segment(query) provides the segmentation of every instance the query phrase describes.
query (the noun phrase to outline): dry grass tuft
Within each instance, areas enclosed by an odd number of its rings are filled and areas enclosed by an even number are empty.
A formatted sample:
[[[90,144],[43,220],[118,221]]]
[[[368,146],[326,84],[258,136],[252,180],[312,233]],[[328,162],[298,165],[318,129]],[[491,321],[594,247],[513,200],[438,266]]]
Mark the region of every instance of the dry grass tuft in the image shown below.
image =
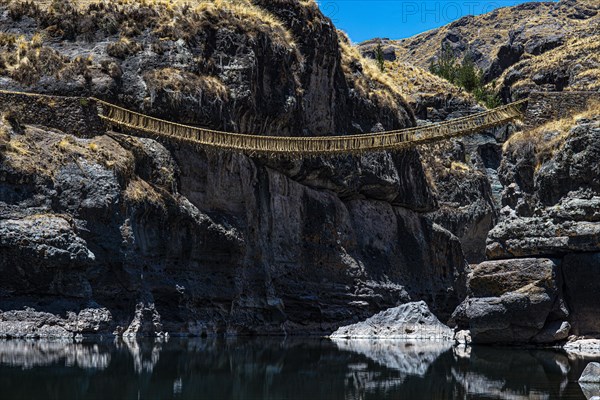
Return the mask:
[[[557,72],[568,78],[566,90],[583,91],[595,91],[600,90],[600,29],[598,34],[582,38],[571,38],[564,45],[551,50],[540,55],[528,58],[507,69],[500,78],[500,82],[508,80],[512,71],[519,70],[525,78],[518,81],[511,86],[516,89],[529,87],[533,88],[538,84],[545,83],[540,81],[534,83],[534,78],[541,76],[553,77]]]
[[[211,102],[218,102],[223,103],[227,101],[229,97],[229,92],[227,87],[218,78],[210,76],[204,76],[173,68],[165,68],[151,71],[144,74],[144,78],[153,99],[160,94],[166,95],[172,105],[177,106],[183,103],[186,99],[193,98],[200,104],[203,100]]]
[[[159,38],[173,40],[183,39],[188,42],[193,42],[196,35],[205,27],[219,25],[252,34],[266,34],[277,44],[288,48],[295,47],[293,36],[276,17],[249,0],[80,0],[73,1],[63,0],[41,0],[32,5],[22,0],[2,0],[12,11],[11,15],[15,20],[27,16],[39,18],[52,34],[67,39],[73,39],[80,34],[91,41],[98,29],[110,34],[120,33],[122,37],[133,37],[150,28]]]
[[[133,175],[134,167],[133,157],[108,137],[102,136],[93,140],[87,139],[80,139],[70,135],[60,134],[26,126],[24,133],[10,136],[4,150],[0,150],[5,157],[5,161],[14,169],[24,173],[53,179],[62,167],[78,160],[85,160],[102,165],[115,171],[118,175],[126,177]],[[6,125],[0,122],[0,128]]]
[[[139,43],[135,42],[125,37],[121,37],[118,41],[109,43],[106,48],[107,54],[115,58],[124,59],[141,51],[144,47]]]
[[[130,181],[124,193],[125,200],[130,203],[139,204],[149,203],[160,209],[166,209],[166,202],[164,196],[160,193],[151,185],[142,179],[137,178]]]
[[[472,170],[472,168],[466,164],[462,162],[458,161],[452,161],[450,167],[451,170],[455,171],[464,172],[468,172]]]
[[[91,67],[93,63],[89,57],[76,57],[72,60],[62,55],[57,51],[43,45],[44,40],[42,34],[36,33],[29,40],[24,36],[12,36],[8,34],[0,35],[0,71],[0,75],[6,75],[17,81],[26,85],[33,85],[46,76],[54,77],[60,79],[75,79],[79,76],[83,76],[88,82],[91,78]]]
[[[444,79],[437,76],[421,68],[399,60],[392,62],[385,61],[386,66],[385,70],[404,97],[413,102],[417,102],[419,98],[428,97],[435,97],[441,95],[451,95],[455,97],[461,97],[469,101],[476,102],[472,95]]]
[[[6,151],[10,153],[13,153],[19,156],[26,156],[30,155],[30,151],[27,150],[27,144],[17,139],[12,139],[7,143],[6,147]]]

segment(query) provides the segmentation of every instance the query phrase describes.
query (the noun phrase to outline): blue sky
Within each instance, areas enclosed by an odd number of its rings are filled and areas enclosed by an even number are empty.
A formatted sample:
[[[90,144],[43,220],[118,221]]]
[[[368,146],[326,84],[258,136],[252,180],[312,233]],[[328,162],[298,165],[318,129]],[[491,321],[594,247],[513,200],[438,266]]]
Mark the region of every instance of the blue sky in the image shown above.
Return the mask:
[[[399,39],[407,37],[447,24],[465,15],[476,15],[489,12],[496,8],[524,3],[525,0],[380,0],[317,0],[323,13],[332,19],[336,26],[346,32],[355,43],[376,37],[387,37],[391,39]]]

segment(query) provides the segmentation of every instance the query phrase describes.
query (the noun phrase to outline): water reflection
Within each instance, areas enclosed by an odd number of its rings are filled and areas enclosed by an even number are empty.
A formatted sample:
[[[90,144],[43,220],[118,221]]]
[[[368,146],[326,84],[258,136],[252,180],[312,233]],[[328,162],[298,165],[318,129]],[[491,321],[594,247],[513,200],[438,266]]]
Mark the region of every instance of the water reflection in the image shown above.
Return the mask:
[[[110,353],[106,350],[102,350],[97,344],[85,345],[68,341],[27,341],[15,340],[13,341],[4,341],[0,342],[0,365],[19,367],[22,369],[31,369],[38,366],[44,366],[57,364],[61,364],[68,367],[77,367],[87,369],[94,369],[101,370],[108,367],[110,360]]]
[[[567,355],[560,351],[521,349],[502,349],[481,347],[455,348],[443,343],[427,342],[372,341],[286,340],[271,339],[237,340],[174,340],[167,341],[133,340],[100,341],[87,343],[40,341],[0,341],[0,383],[2,399],[26,399],[35,398],[58,399],[134,398],[147,399],[496,399],[556,399],[561,398],[584,399],[584,393],[576,382],[582,370],[591,359]]]

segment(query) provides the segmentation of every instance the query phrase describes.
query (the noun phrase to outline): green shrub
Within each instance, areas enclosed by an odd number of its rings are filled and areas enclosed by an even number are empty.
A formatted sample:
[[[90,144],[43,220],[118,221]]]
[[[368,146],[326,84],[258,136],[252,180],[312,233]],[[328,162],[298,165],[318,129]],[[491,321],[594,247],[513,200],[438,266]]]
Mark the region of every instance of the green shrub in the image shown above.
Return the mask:
[[[449,45],[445,44],[442,48],[440,56],[436,61],[432,61],[430,67],[430,72],[443,78],[473,94],[478,101],[484,104],[489,108],[498,107],[501,103],[499,96],[494,92],[486,87],[483,81],[483,75],[482,70],[477,67],[474,61],[471,53],[467,52],[460,63]]]

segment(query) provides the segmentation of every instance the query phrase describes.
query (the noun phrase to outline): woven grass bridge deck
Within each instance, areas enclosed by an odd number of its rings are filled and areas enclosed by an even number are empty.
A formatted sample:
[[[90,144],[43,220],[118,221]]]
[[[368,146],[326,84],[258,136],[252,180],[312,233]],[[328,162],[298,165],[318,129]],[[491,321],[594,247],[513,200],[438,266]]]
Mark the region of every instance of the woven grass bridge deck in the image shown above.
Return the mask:
[[[255,155],[265,155],[270,156],[285,155],[298,157],[333,154],[358,154],[372,151],[395,150],[471,134],[505,124],[521,117],[527,100],[522,100],[487,111],[439,123],[399,130],[367,134],[340,136],[295,137],[267,136],[234,133],[211,130],[163,120],[129,110],[98,99],[92,98],[100,107],[99,115],[107,124],[120,127],[125,131],[142,132],[164,139],[180,141],[213,148]]]

